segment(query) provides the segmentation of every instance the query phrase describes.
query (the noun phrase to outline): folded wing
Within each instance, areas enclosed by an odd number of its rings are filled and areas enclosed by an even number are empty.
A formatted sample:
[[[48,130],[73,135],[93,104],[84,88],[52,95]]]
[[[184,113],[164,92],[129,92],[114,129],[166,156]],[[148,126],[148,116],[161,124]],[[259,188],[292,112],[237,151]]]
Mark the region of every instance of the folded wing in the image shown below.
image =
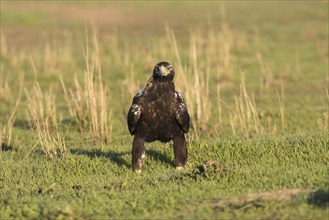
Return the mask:
[[[175,91],[175,98],[178,104],[176,108],[176,110],[175,114],[176,120],[181,129],[185,132],[183,133],[187,133],[189,129],[190,117],[183,98],[181,94],[179,92]]]
[[[144,93],[144,89],[142,89],[134,96],[132,104],[128,112],[127,118],[128,128],[131,135],[135,134],[137,128],[138,122],[140,118],[142,113],[142,109],[141,108],[138,104],[138,102],[140,98]]]

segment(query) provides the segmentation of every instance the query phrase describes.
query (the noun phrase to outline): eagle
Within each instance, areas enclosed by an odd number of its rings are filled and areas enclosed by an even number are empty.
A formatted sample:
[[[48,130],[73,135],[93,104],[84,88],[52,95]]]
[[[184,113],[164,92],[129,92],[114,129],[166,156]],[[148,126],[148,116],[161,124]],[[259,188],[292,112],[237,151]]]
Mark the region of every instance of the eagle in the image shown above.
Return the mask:
[[[141,172],[142,165],[144,161],[145,153],[144,142],[148,143],[158,141],[166,143],[167,142],[173,141],[174,155],[176,169],[180,169],[184,167],[186,163],[188,155],[187,146],[185,135],[189,130],[190,118],[185,102],[181,94],[175,90],[174,78],[175,70],[171,64],[163,61],[155,65],[152,76],[149,79],[145,87],[138,92],[133,98],[132,103],[127,115],[127,123],[130,134],[134,136],[132,146],[132,163],[133,169],[137,172]]]

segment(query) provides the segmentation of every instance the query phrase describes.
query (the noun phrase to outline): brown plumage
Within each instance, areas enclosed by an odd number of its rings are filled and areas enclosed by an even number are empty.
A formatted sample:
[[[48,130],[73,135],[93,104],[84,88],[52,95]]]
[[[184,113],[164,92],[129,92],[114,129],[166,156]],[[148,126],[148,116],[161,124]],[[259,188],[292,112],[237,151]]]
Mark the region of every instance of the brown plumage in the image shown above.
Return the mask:
[[[173,140],[175,161],[176,168],[180,168],[185,165],[187,158],[187,145],[184,134],[188,132],[189,128],[190,119],[183,97],[175,90],[175,86],[173,81],[175,72],[171,64],[167,62],[160,62],[155,67],[152,74],[145,87],[135,95],[127,116],[128,127],[129,131],[134,137],[132,149],[132,163],[134,170],[140,172],[144,156],[144,143],[158,140],[162,142],[168,142]]]

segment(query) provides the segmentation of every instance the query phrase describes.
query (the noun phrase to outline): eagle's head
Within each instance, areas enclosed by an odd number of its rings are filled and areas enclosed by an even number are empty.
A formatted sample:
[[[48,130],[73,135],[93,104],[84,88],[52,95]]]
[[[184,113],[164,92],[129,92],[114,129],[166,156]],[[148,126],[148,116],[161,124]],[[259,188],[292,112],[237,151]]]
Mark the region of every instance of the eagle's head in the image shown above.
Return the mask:
[[[164,61],[162,62],[161,62],[156,65],[155,66],[153,72],[153,78],[156,79],[164,79],[173,80],[174,78],[175,72],[173,66],[169,63]]]

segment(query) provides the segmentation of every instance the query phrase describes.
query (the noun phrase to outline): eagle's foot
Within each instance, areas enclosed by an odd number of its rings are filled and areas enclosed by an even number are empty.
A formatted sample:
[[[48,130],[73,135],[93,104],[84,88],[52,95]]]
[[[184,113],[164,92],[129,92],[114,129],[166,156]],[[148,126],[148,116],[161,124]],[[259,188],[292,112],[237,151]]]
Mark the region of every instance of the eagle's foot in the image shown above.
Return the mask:
[[[138,173],[141,173],[141,169],[144,162],[145,154],[143,153],[141,157],[137,160],[137,162],[133,164],[133,166],[134,170]]]

